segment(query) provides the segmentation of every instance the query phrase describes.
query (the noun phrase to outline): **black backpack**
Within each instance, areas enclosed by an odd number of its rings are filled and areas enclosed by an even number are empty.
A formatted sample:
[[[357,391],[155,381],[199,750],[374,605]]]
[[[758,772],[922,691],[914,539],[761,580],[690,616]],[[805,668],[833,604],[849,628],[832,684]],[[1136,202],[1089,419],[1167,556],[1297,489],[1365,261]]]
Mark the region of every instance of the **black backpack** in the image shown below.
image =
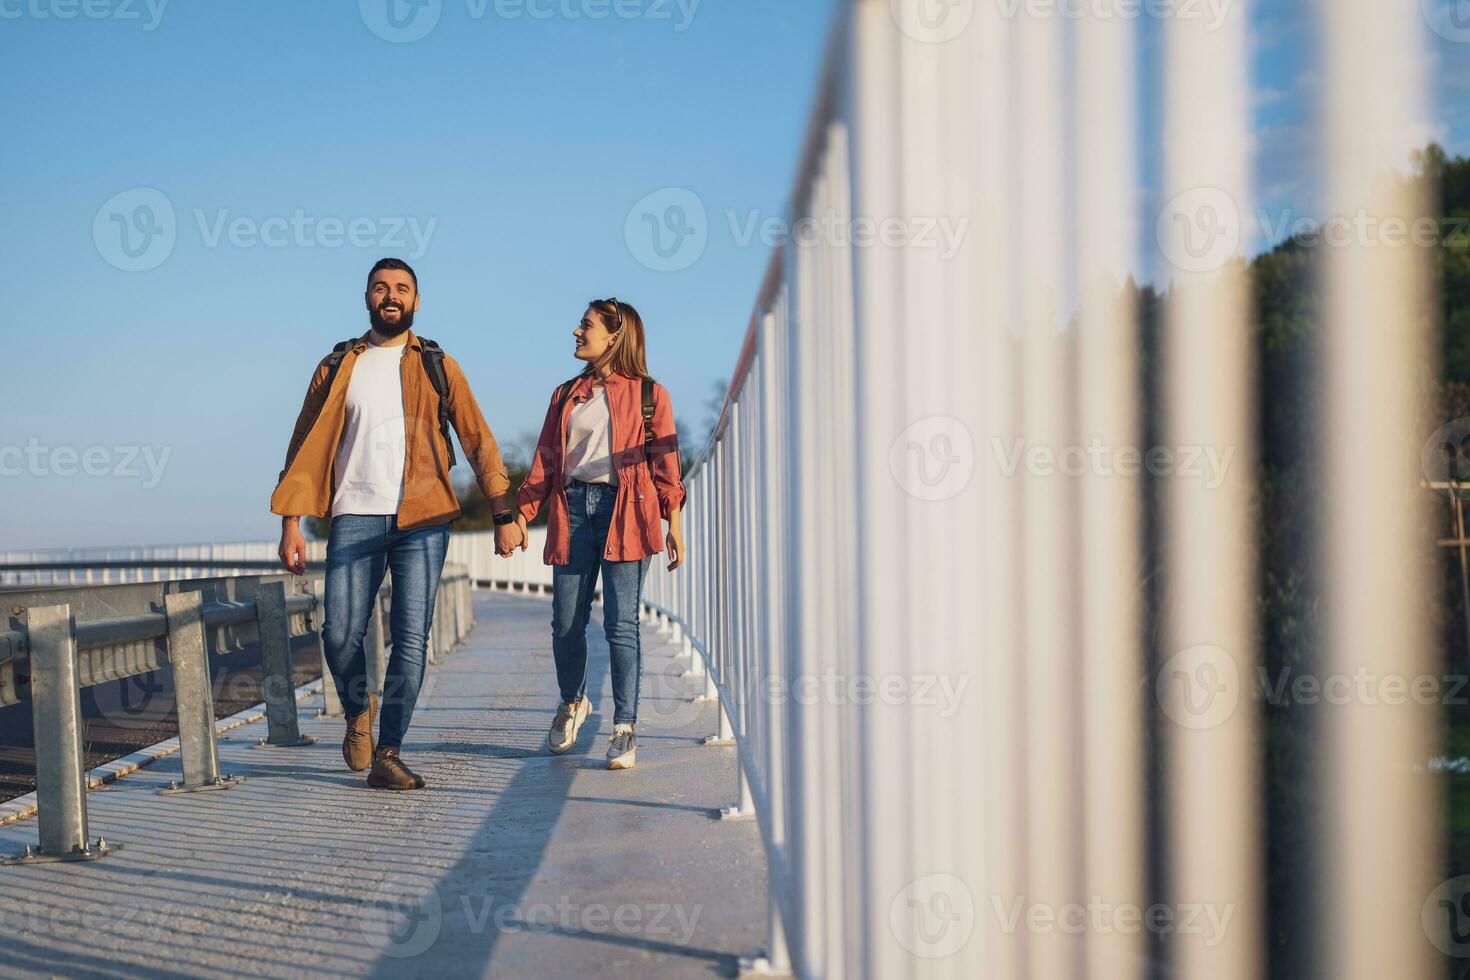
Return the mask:
[[[644,429],[645,458],[651,469],[652,465],[651,451],[654,440],[653,424],[654,408],[654,379],[644,377],[642,381],[642,403],[641,407]],[[555,402],[558,418],[563,409],[572,389],[582,376],[581,374],[559,386],[556,392]]]
[[[445,353],[437,343],[431,340],[419,338],[421,345],[421,357],[423,368],[439,398],[439,427],[448,455],[448,466],[450,470],[458,464],[450,433],[449,390],[444,364]],[[325,383],[329,391],[345,355],[360,339],[354,338],[336,345],[328,358],[329,373]]]

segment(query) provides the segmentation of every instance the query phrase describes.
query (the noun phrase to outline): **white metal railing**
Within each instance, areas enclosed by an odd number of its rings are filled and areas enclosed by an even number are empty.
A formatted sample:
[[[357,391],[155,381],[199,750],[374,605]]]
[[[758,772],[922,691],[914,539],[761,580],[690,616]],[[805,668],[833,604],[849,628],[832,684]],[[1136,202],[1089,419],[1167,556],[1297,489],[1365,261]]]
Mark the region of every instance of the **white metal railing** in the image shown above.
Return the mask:
[[[1159,405],[1143,405],[1136,312],[1119,298],[1137,252],[1139,23],[1105,5],[949,4],[855,0],[843,7],[788,216],[852,228],[969,218],[969,231],[953,255],[883,239],[799,237],[773,258],[719,425],[688,486],[689,563],[672,576],[655,564],[645,595],[704,657],[740,750],[742,805],[758,813],[771,868],[773,960],[805,977],[984,977],[1261,976],[1267,963],[1254,513],[1254,388],[1249,297],[1239,234],[1217,261],[1200,262],[1192,233],[1241,231],[1252,200],[1247,4],[1225,4],[1217,20],[1163,12],[1165,218],[1154,230],[1169,274]],[[1328,672],[1409,678],[1433,675],[1431,647],[1415,607],[1432,549],[1416,494],[1413,380],[1427,362],[1425,251],[1353,242],[1330,253],[1322,413],[1333,492],[1321,539]],[[1354,703],[1326,718],[1332,735],[1312,762],[1326,776],[1313,830],[1320,843],[1311,942],[1328,976],[1434,975],[1433,928],[1423,920],[1442,833],[1433,782],[1416,772],[1432,752],[1433,707]],[[1422,212],[1406,182],[1381,178],[1406,167],[1424,105],[1419,11],[1368,0],[1316,6],[1330,84],[1321,87],[1328,151],[1321,165],[1330,212],[1410,219]],[[1098,442],[1142,451],[1144,408],[1163,418],[1166,444],[1230,450],[1236,461],[1216,486],[1170,472],[1152,512],[1140,478],[1091,466],[1075,480],[1034,465],[1007,473],[994,450],[1019,439],[1054,454]],[[1158,619],[1143,622],[1144,514],[1162,530]],[[1223,917],[1221,927],[1159,931],[1126,919],[1150,909]],[[935,708],[925,684],[962,692],[952,713]],[[935,26],[939,6],[970,20],[953,32]]]
[[[1160,10],[1164,105],[1163,212],[1155,234],[1170,278],[1158,406],[1139,394],[1137,313],[1117,298],[1139,247],[1135,108],[1143,55],[1138,20],[1102,4],[1054,5],[852,0],[842,5],[788,216],[879,233],[796,239],[773,257],[720,421],[689,486],[687,567],[671,575],[655,562],[644,597],[704,661],[740,755],[740,810],[757,813],[770,865],[773,965],[813,978],[1223,976],[1248,980],[1264,972],[1265,902],[1252,484],[1254,371],[1239,235],[1251,205],[1247,3],[1218,5],[1219,21]],[[1425,362],[1429,296],[1423,251],[1357,242],[1333,248],[1326,264],[1321,416],[1328,496],[1320,533],[1327,671],[1414,679],[1434,673],[1430,643],[1417,607],[1432,546],[1416,499],[1413,381]],[[1418,770],[1431,753],[1434,709],[1414,701],[1396,707],[1358,702],[1329,710],[1312,765],[1323,775],[1309,922],[1324,977],[1433,976],[1437,964],[1426,921],[1442,834],[1433,781]],[[1405,162],[1424,110],[1419,5],[1345,0],[1313,7],[1321,38],[1324,202],[1331,213],[1413,217],[1421,206],[1404,182],[1378,179]],[[1056,458],[1091,443],[1141,452],[1145,409],[1163,419],[1167,444],[1228,450],[1237,462],[1215,487],[1174,472],[1159,478],[1157,503],[1124,469],[1058,476]],[[539,546],[500,563],[486,534],[455,536],[450,552],[481,580],[548,586]],[[1185,914],[1186,906],[1226,915],[1225,929],[1173,930],[1165,941],[1123,910]],[[942,217],[969,222],[953,255],[881,234],[883,225],[912,231]],[[1161,531],[1158,618],[1145,623],[1142,527],[1147,516]],[[1192,234],[1237,232],[1218,261],[1200,262]],[[1054,460],[1006,471],[1001,456],[1021,439]]]

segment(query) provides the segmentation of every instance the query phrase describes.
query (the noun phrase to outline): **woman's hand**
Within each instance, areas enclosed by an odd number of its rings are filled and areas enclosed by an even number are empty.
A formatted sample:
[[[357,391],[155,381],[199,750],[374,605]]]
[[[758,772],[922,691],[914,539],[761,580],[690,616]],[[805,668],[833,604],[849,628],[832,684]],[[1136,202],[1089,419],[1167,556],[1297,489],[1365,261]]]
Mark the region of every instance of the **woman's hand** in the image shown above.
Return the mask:
[[[496,553],[499,557],[508,558],[512,556],[517,547],[524,551],[527,546],[526,531],[526,522],[518,514],[516,520],[510,524],[500,525],[495,528]]]
[[[666,552],[669,558],[668,571],[672,571],[680,567],[685,557],[685,552],[681,529],[676,526],[670,526],[666,536]]]

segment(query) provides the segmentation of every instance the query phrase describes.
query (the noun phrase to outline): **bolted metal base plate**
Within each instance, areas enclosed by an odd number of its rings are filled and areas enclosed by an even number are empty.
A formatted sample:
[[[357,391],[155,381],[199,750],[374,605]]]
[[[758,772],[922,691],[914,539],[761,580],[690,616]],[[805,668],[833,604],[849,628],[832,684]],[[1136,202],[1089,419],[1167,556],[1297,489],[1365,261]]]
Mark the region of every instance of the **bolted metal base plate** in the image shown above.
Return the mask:
[[[157,795],[177,795],[190,793],[225,790],[231,789],[243,782],[246,777],[226,776],[220,776],[213,782],[198,786],[193,786],[172,784],[168,787],[157,790]]]
[[[747,821],[756,819],[756,812],[754,808],[743,811],[737,806],[729,806],[714,812],[713,816],[722,821]]]
[[[785,970],[774,967],[766,953],[761,952],[746,956],[741,956],[738,961],[738,977],[742,978],[751,977],[789,977],[793,975],[790,970]]]
[[[318,740],[315,736],[304,735],[295,740],[280,742],[271,742],[267,739],[262,739],[251,745],[252,749],[297,747],[315,744]]]
[[[123,848],[122,844],[104,844],[94,845],[86,849],[78,849],[70,852],[55,854],[44,853],[27,848],[27,853],[6,858],[3,862],[4,865],[18,865],[89,861],[95,861]]]
[[[735,739],[731,738],[722,738],[716,735],[711,735],[705,737],[702,741],[701,745],[714,747],[731,746],[736,744]]]

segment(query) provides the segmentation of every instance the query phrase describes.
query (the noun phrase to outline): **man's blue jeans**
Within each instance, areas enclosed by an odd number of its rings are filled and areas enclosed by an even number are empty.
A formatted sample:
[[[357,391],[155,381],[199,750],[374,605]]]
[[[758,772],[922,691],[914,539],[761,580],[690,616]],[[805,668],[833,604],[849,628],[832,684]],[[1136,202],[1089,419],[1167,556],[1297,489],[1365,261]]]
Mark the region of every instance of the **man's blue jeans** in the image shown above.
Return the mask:
[[[638,615],[643,580],[652,559],[619,562],[603,559],[617,488],[607,484],[588,484],[573,480],[566,489],[570,538],[569,564],[553,567],[553,651],[561,698],[571,704],[585,695],[587,651],[585,634],[599,573],[602,579],[604,633],[610,649],[615,724],[636,724],[641,672],[641,649]]]
[[[368,708],[364,641],[373,605],[388,568],[393,572],[389,622],[392,644],[384,681],[378,747],[401,747],[421,688],[425,666],[426,645],[449,538],[450,526],[446,524],[400,532],[394,515],[343,515],[332,519],[327,550],[323,638],[325,654],[345,714],[355,716]]]

